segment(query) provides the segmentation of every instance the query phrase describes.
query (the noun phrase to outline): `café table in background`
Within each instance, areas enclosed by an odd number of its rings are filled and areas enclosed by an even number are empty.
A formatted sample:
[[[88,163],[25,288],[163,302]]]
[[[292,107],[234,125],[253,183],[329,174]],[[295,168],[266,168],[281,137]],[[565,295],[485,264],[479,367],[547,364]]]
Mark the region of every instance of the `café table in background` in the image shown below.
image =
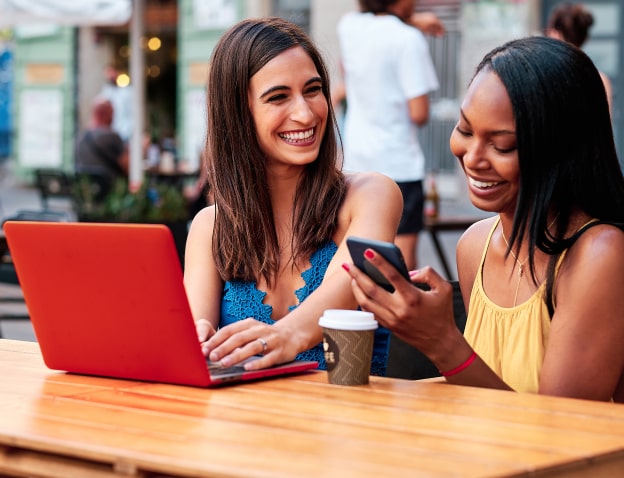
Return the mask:
[[[474,223],[484,218],[483,216],[449,216],[442,215],[434,217],[425,216],[424,226],[425,230],[429,233],[439,260],[441,264],[447,279],[452,280],[456,280],[449,264],[449,260],[443,248],[439,234],[446,232],[463,232]],[[451,260],[455,260],[454,253]]]
[[[618,477],[624,470],[624,405],[450,385],[442,383],[371,377],[369,385],[350,387],[327,384],[326,372],[314,371],[298,375],[212,389],[83,376],[50,371],[44,366],[37,343],[0,339],[0,475],[50,477],[170,476],[205,477],[499,477]]]
[[[167,185],[182,190],[186,186],[198,180],[199,176],[199,171],[173,170],[147,170],[145,174],[146,179],[153,182]]]

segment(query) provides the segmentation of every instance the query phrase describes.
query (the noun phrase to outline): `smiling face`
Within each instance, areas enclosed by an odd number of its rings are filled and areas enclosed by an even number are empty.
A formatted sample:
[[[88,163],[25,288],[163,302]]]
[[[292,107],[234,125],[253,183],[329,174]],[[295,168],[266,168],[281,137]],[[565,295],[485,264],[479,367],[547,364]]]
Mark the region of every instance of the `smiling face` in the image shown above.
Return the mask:
[[[461,107],[460,118],[450,137],[450,147],[452,152],[459,160],[468,180],[468,191],[471,202],[480,209],[491,212],[514,212],[519,189],[520,174],[516,135],[515,122],[511,103],[504,85],[495,73],[486,69],[477,74],[469,87]]]
[[[310,56],[299,46],[287,50],[275,57],[251,77],[248,95],[249,103],[255,126],[260,147],[269,163],[303,166],[316,160],[326,128],[329,106],[322,90],[323,82]]]

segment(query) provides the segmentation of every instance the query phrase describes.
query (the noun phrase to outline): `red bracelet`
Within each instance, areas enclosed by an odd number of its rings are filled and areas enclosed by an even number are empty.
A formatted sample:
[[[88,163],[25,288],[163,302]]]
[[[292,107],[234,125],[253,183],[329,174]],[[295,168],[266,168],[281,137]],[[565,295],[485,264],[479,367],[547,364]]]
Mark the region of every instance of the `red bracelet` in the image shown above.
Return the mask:
[[[440,371],[441,375],[445,377],[447,377],[455,375],[462,371],[472,364],[473,362],[477,357],[477,354],[474,350],[473,352],[466,361],[454,368],[448,371],[444,372]]]

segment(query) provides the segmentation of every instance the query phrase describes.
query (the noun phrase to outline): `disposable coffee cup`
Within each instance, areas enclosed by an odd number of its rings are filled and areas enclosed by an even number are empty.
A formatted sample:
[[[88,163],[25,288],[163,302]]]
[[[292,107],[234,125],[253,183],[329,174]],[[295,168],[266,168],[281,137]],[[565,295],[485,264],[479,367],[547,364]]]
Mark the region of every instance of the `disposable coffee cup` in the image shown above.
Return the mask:
[[[327,309],[319,320],[319,324],[323,329],[323,341],[324,355],[327,366],[329,383],[340,385],[357,385],[368,384],[370,372],[375,330],[379,327],[373,313],[355,310]]]

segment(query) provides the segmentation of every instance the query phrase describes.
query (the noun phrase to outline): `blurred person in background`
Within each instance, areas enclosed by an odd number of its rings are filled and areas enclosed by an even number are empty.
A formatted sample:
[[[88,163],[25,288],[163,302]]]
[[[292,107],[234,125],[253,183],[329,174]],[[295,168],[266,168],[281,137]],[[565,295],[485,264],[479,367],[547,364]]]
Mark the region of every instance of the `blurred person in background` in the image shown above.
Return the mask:
[[[383,173],[397,182],[403,195],[403,213],[395,241],[401,250],[408,268],[413,269],[417,264],[418,236],[424,225],[424,198],[425,158],[418,139],[418,129],[429,121],[429,93],[437,89],[439,85],[427,42],[422,31],[410,24],[414,17],[415,0],[360,0],[360,11],[349,13],[342,17],[337,26],[347,105],[344,123],[344,168],[348,171],[375,171]],[[443,27],[430,20],[437,17],[429,15],[429,22],[421,22],[420,26],[436,34],[443,32]],[[336,93],[334,102],[339,99]]]
[[[591,12],[581,3],[564,2],[554,7],[548,20],[546,32],[547,36],[568,42],[577,47],[581,48],[588,38],[590,29],[594,23],[594,18]],[[605,89],[610,109],[612,112],[612,84],[609,78],[604,72],[600,71],[600,75],[602,79]]]
[[[114,181],[118,178],[126,178],[128,169],[128,153],[126,145],[120,135],[112,129],[114,109],[110,100],[98,96],[93,102],[89,127],[79,135],[76,144],[75,156],[76,160],[75,170],[77,174],[87,176],[98,184],[97,199],[102,199],[110,190]]]
[[[107,65],[104,70],[105,82],[98,96],[110,100],[114,111],[113,120],[111,126],[114,131],[118,133],[125,143],[129,141],[133,131],[133,116],[132,85],[122,86],[118,85],[119,72],[113,65]]]

